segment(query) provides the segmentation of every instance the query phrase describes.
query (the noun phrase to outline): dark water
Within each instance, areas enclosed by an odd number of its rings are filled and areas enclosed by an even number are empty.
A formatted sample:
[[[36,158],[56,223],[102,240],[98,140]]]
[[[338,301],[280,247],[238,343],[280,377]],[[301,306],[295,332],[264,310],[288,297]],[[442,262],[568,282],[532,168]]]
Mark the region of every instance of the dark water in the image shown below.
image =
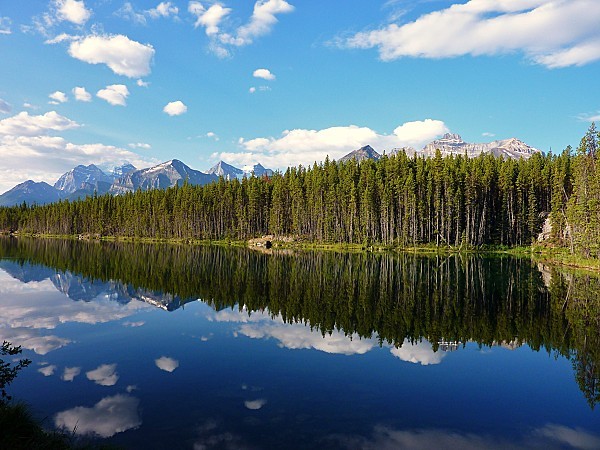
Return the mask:
[[[473,256],[431,257],[386,254],[286,253],[264,254],[244,249],[15,239],[0,239],[0,338],[22,346],[33,363],[12,385],[12,395],[29,402],[36,414],[48,423],[128,448],[411,448],[600,448],[600,278],[541,267],[524,259]]]

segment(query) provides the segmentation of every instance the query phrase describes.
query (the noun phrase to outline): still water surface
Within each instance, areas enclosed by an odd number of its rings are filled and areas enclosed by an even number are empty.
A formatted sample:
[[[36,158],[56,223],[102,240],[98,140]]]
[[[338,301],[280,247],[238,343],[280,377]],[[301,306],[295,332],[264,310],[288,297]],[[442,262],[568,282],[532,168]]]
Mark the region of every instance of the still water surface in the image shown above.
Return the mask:
[[[427,257],[402,254],[345,254],[313,252],[264,254],[236,248],[104,243],[0,238],[0,338],[24,347],[24,355],[34,361],[11,386],[14,397],[25,400],[46,423],[127,448],[178,448],[199,449],[238,448],[600,448],[600,288],[598,277],[560,272],[523,259],[473,256]]]

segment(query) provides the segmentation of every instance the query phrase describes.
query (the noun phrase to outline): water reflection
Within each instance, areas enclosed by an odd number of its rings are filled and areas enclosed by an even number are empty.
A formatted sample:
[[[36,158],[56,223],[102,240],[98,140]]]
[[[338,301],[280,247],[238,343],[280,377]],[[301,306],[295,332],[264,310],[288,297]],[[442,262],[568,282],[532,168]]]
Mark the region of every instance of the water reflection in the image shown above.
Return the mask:
[[[50,283],[72,299],[94,305],[84,309],[52,303],[45,312],[43,302],[34,308],[9,300],[3,307],[1,338],[13,341],[42,354],[69,344],[69,340],[39,332],[69,321],[91,323],[123,319],[141,308],[154,306],[171,312],[198,298],[213,307],[212,320],[235,324],[236,335],[252,339],[275,340],[280,346],[291,349],[313,349],[332,354],[365,354],[379,346],[389,346],[391,354],[403,361],[423,365],[439,365],[446,357],[448,351],[460,349],[463,343],[474,342],[487,347],[499,345],[514,349],[525,343],[534,350],[545,350],[572,360],[577,383],[591,406],[600,401],[600,279],[536,266],[527,260],[506,257],[486,258],[472,256],[426,257],[403,254],[363,254],[309,253],[264,255],[245,249],[4,238],[0,240],[0,254],[4,259],[0,267],[12,276],[27,283]],[[177,369],[178,361],[165,355],[154,363],[163,370]],[[144,321],[129,321],[122,324],[131,327],[142,326]]]
[[[55,426],[81,435],[92,434],[105,438],[111,437],[118,433],[140,426],[142,422],[139,413],[139,399],[128,395],[118,394],[117,395],[106,397],[91,407],[80,406],[64,411],[58,413],[55,417]]]

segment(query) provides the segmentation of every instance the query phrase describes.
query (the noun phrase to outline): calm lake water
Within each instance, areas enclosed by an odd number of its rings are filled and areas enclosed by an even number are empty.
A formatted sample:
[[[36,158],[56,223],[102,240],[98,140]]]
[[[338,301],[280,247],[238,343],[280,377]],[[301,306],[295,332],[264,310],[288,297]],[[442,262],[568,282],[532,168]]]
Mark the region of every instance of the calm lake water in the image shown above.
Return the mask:
[[[248,449],[273,448],[486,448],[600,448],[600,281],[597,277],[558,271],[521,258],[472,256],[428,257],[399,254],[345,254],[314,252],[265,254],[245,249],[2,238],[0,242],[0,338],[24,347],[23,355],[34,361],[11,386],[12,396],[26,401],[45,423],[127,448]]]

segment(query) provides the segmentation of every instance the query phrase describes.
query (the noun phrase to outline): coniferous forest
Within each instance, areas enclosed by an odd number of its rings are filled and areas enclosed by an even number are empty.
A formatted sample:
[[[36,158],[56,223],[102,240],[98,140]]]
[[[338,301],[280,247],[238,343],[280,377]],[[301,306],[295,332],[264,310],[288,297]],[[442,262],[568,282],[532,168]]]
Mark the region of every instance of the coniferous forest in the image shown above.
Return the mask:
[[[404,152],[374,160],[338,162],[328,160],[310,167],[293,167],[272,177],[225,180],[202,186],[185,185],[164,190],[140,191],[119,196],[95,196],[75,202],[63,201],[43,206],[25,205],[0,209],[0,231],[61,235],[94,234],[105,236],[172,239],[243,240],[263,235],[294,236],[314,242],[399,246],[430,244],[442,246],[529,245],[538,235],[546,218],[550,217],[552,225],[551,241],[586,256],[600,257],[600,170],[597,153],[600,135],[592,123],[576,150],[567,147],[560,155],[535,154],[529,159],[503,159],[486,154],[472,159],[465,156],[408,157]]]

